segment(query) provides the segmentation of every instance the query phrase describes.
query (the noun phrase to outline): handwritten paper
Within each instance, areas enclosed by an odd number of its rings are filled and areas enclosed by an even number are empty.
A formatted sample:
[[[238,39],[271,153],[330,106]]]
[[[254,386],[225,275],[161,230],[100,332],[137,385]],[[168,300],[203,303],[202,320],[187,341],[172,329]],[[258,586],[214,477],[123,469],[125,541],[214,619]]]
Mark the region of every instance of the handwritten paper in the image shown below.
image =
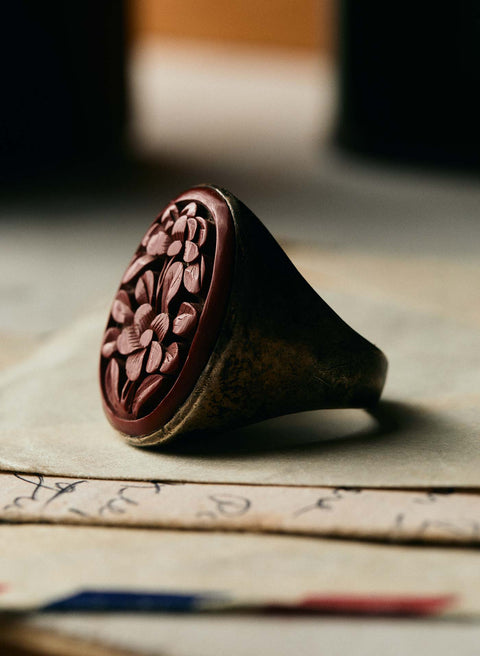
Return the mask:
[[[131,528],[42,525],[5,525],[0,525],[0,581],[2,585],[0,608],[4,610],[43,608],[86,591],[156,594],[168,593],[210,596],[218,603],[222,597],[225,607],[249,608],[261,605],[299,605],[313,599],[369,596],[373,598],[412,597],[450,599],[444,613],[465,616],[480,616],[480,553],[475,549],[385,545],[343,540],[241,533],[174,531]]]
[[[383,540],[394,542],[407,541],[475,545],[480,543],[480,495],[458,493],[361,489],[261,486],[122,481],[59,478],[28,474],[0,474],[0,522],[44,522],[91,525],[267,532]]]
[[[379,487],[480,487],[479,413],[480,401],[480,335],[478,313],[473,311],[474,269],[456,277],[454,266],[449,267],[449,296],[456,299],[450,305],[431,280],[440,272],[440,267],[422,268],[422,262],[396,260],[391,262],[373,256],[362,264],[358,257],[316,253],[306,264],[307,277],[346,321],[380,346],[389,356],[390,370],[383,403],[374,417],[360,410],[322,411],[281,418],[218,436],[208,443],[192,444],[167,452],[138,450],[126,445],[107,423],[101,410],[97,384],[98,352],[108,304],[80,320],[39,349],[35,355],[0,374],[0,469],[62,476],[231,483]],[[415,281],[423,270],[420,288]]]

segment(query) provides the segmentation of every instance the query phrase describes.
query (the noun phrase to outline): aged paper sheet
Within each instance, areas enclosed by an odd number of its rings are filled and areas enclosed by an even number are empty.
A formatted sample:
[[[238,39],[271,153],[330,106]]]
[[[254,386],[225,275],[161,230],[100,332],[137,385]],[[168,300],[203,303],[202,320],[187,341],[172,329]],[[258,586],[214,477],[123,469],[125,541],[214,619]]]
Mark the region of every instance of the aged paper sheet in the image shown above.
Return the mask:
[[[0,468],[4,470],[84,477],[294,485],[392,487],[480,487],[480,442],[480,325],[478,295],[479,268],[469,264],[348,255],[293,251],[301,270],[342,317],[386,352],[391,363],[384,399],[374,417],[360,410],[322,411],[276,419],[216,437],[207,444],[188,444],[168,452],[139,450],[126,446],[102,416],[97,385],[97,357],[108,302],[75,322],[72,327],[42,346],[33,356],[0,374]],[[445,286],[438,286],[438,278],[445,280]]]
[[[437,609],[452,616],[472,617],[480,615],[480,552],[473,550],[448,548],[383,545],[304,537],[116,528],[110,527],[80,527],[27,525],[0,525],[0,579],[2,583],[0,609],[24,609],[44,607],[82,593],[152,593],[196,595],[203,597],[203,609],[250,607],[262,605],[301,605],[315,599],[325,599],[335,607],[335,598],[401,598],[434,600]]]
[[[349,488],[322,488],[316,487],[235,485],[150,482],[60,478],[28,474],[0,474],[0,521],[25,523],[44,522],[67,524],[261,532],[344,537],[402,542],[406,541],[472,545],[480,544],[480,495],[472,494]]]
[[[229,656],[250,656],[255,653],[264,656],[289,656],[299,652],[299,636],[301,636],[301,656],[320,653],[324,656],[337,656],[354,653],[358,656],[401,656],[405,654],[420,654],[424,656],[476,656],[480,639],[480,625],[475,622],[440,622],[435,619],[391,619],[379,618],[360,621],[351,618],[307,616],[276,616],[244,614],[191,615],[107,614],[38,614],[27,621],[27,636],[38,643],[37,629],[54,631],[56,636],[81,639],[81,648],[86,649],[85,640],[150,656],[223,656],[228,649]],[[116,656],[111,654],[93,652],[90,656]],[[89,656],[90,652],[78,651],[79,656]],[[122,652],[119,656],[130,656]]]

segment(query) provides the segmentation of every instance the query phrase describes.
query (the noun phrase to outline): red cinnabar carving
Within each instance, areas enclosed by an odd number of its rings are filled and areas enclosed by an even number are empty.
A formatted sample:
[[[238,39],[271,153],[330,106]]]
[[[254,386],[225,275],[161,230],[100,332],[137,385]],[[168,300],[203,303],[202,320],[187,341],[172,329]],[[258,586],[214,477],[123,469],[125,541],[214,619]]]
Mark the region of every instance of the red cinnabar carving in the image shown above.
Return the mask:
[[[127,269],[113,303],[102,346],[102,385],[106,402],[118,418],[135,420],[144,417],[158,405],[174,384],[186,360],[208,294],[216,246],[216,234],[214,220],[204,204],[183,201],[170,205],[148,230]]]

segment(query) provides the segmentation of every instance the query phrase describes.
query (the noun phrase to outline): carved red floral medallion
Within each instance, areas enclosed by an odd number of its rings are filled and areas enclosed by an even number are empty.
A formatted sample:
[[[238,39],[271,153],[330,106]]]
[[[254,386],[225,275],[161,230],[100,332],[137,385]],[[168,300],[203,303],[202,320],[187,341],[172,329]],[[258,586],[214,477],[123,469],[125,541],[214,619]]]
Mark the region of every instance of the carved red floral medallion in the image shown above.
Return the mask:
[[[207,187],[193,189],[174,200],[157,218],[145,234],[124,274],[113,302],[101,349],[100,373],[103,402],[106,415],[116,429],[133,436],[147,435],[160,429],[175,413],[191,392],[211,353],[225,310],[233,262],[233,223],[227,203],[217,191]]]

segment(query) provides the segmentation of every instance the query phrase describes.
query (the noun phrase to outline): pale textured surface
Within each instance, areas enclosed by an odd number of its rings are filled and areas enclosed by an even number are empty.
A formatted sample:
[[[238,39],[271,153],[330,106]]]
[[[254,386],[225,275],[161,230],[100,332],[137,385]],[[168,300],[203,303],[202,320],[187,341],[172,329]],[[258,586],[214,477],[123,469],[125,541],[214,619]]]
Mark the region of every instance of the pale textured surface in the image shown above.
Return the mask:
[[[88,527],[0,525],[0,580],[6,585],[0,597],[0,609],[37,607],[84,590],[110,590],[144,592],[208,593],[226,596],[226,604],[300,603],[303,598],[315,595],[369,595],[454,596],[444,610],[446,614],[477,618],[480,614],[480,553],[475,550],[381,545],[322,539],[257,535]]]
[[[449,656],[478,656],[478,645],[480,641],[480,626],[462,623],[441,624],[437,621],[400,620],[355,620],[320,618],[241,616],[234,617],[224,616],[152,616],[124,615],[115,616],[102,614],[98,616],[84,615],[69,617],[56,615],[39,617],[31,624],[86,639],[90,638],[114,646],[133,649],[139,653],[162,656],[225,656],[227,649],[229,656],[251,656],[256,653],[265,656],[319,655],[326,656],[344,656],[351,653],[357,656]]]
[[[108,303],[78,320],[72,327],[42,346],[34,356],[0,375],[0,410],[2,414],[0,464],[1,469],[86,477],[312,485],[371,486],[444,486],[475,487],[479,486],[480,452],[478,448],[480,385],[480,324],[474,306],[477,270],[469,264],[450,265],[449,283],[454,306],[452,311],[441,303],[441,292],[436,292],[437,267],[428,268],[421,286],[415,284],[416,269],[422,262],[370,255],[367,261],[354,254],[335,257],[320,252],[300,253],[296,253],[299,266],[328,302],[354,327],[381,347],[389,356],[390,370],[384,397],[387,401],[379,408],[379,423],[360,410],[315,412],[278,419],[223,435],[203,452],[201,446],[182,453],[144,451],[128,447],[107,423],[101,410],[97,379],[98,350]],[[422,302],[422,295],[430,298],[429,304]]]
[[[263,532],[373,539],[391,542],[416,542],[476,545],[480,544],[480,494],[447,493],[395,490],[377,490],[284,486],[141,482],[47,477],[34,474],[1,474],[0,478],[0,521],[24,523],[48,522],[62,524],[95,525],[221,531]]]

